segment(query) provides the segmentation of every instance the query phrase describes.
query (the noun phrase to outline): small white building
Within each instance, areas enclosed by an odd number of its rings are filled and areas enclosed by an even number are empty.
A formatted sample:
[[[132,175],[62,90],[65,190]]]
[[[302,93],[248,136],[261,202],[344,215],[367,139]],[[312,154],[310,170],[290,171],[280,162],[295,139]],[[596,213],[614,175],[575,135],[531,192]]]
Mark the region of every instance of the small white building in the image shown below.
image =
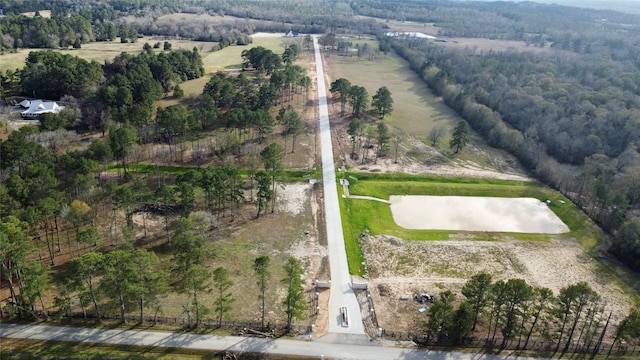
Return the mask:
[[[24,108],[28,108],[20,114],[24,118],[33,119],[37,118],[41,115],[46,113],[50,113],[57,114],[65,108],[53,101],[35,100],[24,100],[19,104]]]

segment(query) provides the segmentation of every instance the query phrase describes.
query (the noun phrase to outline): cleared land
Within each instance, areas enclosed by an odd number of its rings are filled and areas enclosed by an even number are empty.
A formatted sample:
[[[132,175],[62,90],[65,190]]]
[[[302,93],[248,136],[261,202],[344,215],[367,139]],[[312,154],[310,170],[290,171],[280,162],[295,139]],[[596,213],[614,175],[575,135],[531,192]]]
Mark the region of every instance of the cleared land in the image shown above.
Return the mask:
[[[439,42],[438,44],[444,47],[462,49],[460,50],[470,51],[478,54],[489,51],[500,52],[519,52],[550,53],[549,44],[543,47],[530,45],[523,41],[494,39],[462,37],[445,37],[449,41],[445,42]],[[433,23],[423,23],[407,21],[384,20],[390,31],[403,32],[421,32],[432,36],[441,37],[440,33],[441,29]],[[366,17],[360,17],[365,18],[374,19],[383,23],[381,19]],[[572,52],[562,52],[566,55],[572,55]],[[558,53],[558,49],[554,49],[554,53]]]
[[[459,118],[454,112],[443,103],[442,99],[433,96],[429,88],[415,74],[407,65],[405,61],[394,53],[390,53],[386,55],[379,54],[374,60],[368,60],[366,55],[359,59],[355,56],[341,56],[332,53],[327,60],[328,64],[327,68],[332,81],[341,78],[345,78],[353,84],[365,87],[370,95],[374,95],[379,87],[385,86],[390,90],[394,101],[394,111],[389,115],[385,117],[385,122],[401,129],[408,134],[416,136],[426,136],[431,129],[436,126],[452,127]],[[374,49],[378,47],[378,41],[349,39],[354,45],[359,44],[361,46],[365,44]]]
[[[219,51],[213,52],[203,56],[203,61],[206,71],[211,72],[232,69],[237,69],[242,68],[242,60],[241,55],[242,51],[255,47],[260,46],[267,48],[277,54],[281,54],[289,43],[294,40],[285,37],[280,33],[260,33],[252,35],[253,43],[243,46],[232,46],[226,47]]]
[[[403,60],[392,54],[370,61],[332,54],[327,57],[330,82],[343,76],[354,84],[366,86],[370,94],[383,85],[390,88],[394,102],[394,113],[384,120],[401,139],[397,161],[393,150],[375,162],[371,153],[368,162],[350,158],[352,147],[346,127],[351,118],[339,116],[340,106],[338,101],[333,102],[332,120],[336,133],[334,149],[337,161],[342,161],[349,171],[342,176],[350,181],[350,194],[391,200],[393,194],[418,195],[535,198],[537,203],[552,199],[549,207],[572,231],[561,234],[533,234],[484,231],[406,229],[394,222],[390,205],[382,202],[349,198],[342,198],[341,206],[350,271],[367,276],[379,326],[390,331],[421,331],[427,315],[418,311],[423,305],[411,300],[401,300],[400,296],[421,292],[437,295],[446,290],[452,290],[461,302],[460,288],[470,277],[482,270],[492,274],[495,280],[521,278],[531,285],[549,287],[557,295],[561,288],[586,280],[605,300],[615,319],[619,321],[638,300],[635,292],[615,275],[616,269],[606,258],[594,258],[593,253],[602,235],[580,210],[559,194],[530,181],[513,156],[489,147],[477,136],[459,155],[453,155],[446,145],[452,127],[460,118],[435,97]],[[428,131],[436,126],[444,126],[448,135],[433,147],[427,139]],[[400,31],[425,31],[424,25],[411,24]],[[419,204],[407,211],[419,214],[426,211]],[[431,175],[449,176],[439,179]]]
[[[531,198],[497,198],[450,196],[390,196],[390,206],[394,221],[400,226],[411,229],[506,232],[527,233],[556,234],[568,232],[569,228],[552,212],[546,204],[537,199]]]
[[[346,127],[350,117],[340,117],[340,101],[334,100],[330,105],[330,111],[332,126],[337,129],[334,150],[337,165],[344,164],[359,171],[378,172],[399,172],[415,174],[429,173],[439,175],[485,177],[526,181],[527,177],[517,160],[503,151],[489,147],[479,136],[471,135],[471,142],[465,150],[454,156],[448,148],[450,132],[461,118],[444,103],[441,98],[435,96],[422,80],[411,70],[406,62],[393,52],[369,60],[365,55],[359,61],[356,56],[340,56],[334,53],[324,52],[328,83],[340,78],[347,78],[352,84],[364,86],[371,96],[382,86],[386,86],[392,93],[394,111],[383,119],[390,126],[392,136],[399,138],[399,152],[397,160],[393,149],[384,157],[363,163],[358,159],[350,159],[352,144],[347,134]],[[434,147],[428,140],[428,133],[435,127],[443,128],[446,133]],[[352,39],[353,46],[366,43],[374,49],[379,45],[376,41]],[[347,106],[347,116],[350,110]]]
[[[112,61],[115,57],[123,52],[133,54],[137,54],[142,52],[145,43],[154,44],[160,41],[161,45],[159,49],[153,49],[157,52],[162,52],[162,47],[165,40],[172,44],[172,49],[192,50],[194,47],[198,49],[203,57],[214,48],[217,48],[217,43],[211,42],[200,42],[188,40],[167,39],[156,37],[145,37],[140,39],[135,43],[121,43],[119,39],[113,41],[101,42],[95,42],[83,44],[81,49],[55,49],[55,51],[79,57],[89,61],[94,60],[101,64],[107,61]],[[16,70],[23,67],[28,54],[32,51],[45,51],[50,49],[21,49],[14,53],[7,53],[0,55],[0,71],[4,72],[8,69]]]

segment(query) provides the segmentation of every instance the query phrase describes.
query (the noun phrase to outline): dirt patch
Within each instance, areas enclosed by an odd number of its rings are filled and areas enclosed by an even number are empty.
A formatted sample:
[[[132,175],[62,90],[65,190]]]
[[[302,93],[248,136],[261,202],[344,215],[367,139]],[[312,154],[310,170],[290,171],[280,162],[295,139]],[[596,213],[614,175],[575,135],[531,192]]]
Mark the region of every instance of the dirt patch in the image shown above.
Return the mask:
[[[632,301],[614,281],[598,272],[597,264],[573,241],[530,242],[505,239],[498,241],[466,241],[462,235],[458,239],[447,241],[406,241],[386,236],[369,236],[362,240],[370,277],[369,282],[379,324],[383,328],[398,331],[416,330],[427,318],[419,309],[429,305],[420,304],[413,300],[413,293],[424,292],[438,296],[442,291],[451,290],[456,293],[458,301],[465,298],[459,293],[463,285],[473,274],[483,271],[493,274],[493,280],[524,279],[530,285],[550,288],[557,295],[562,288],[585,280],[604,300],[616,320],[621,320],[632,306]],[[409,300],[401,300],[401,295],[409,295]]]
[[[284,211],[294,216],[300,214],[303,210],[307,201],[307,192],[312,189],[312,184],[297,183],[293,184],[288,184],[280,187],[285,191],[278,191],[278,197],[277,207],[279,211]]]
[[[390,196],[391,210],[395,223],[407,229],[426,229],[449,230],[507,232],[556,234],[568,232],[569,228],[551,211],[545,203],[533,198],[501,198],[458,196]]]

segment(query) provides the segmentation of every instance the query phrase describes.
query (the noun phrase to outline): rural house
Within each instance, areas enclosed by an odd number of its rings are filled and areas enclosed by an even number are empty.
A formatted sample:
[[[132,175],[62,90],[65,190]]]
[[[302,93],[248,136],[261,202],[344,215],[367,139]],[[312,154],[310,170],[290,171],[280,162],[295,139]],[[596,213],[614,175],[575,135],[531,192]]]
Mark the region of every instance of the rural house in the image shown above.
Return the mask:
[[[41,115],[46,113],[50,113],[57,114],[65,108],[53,101],[35,100],[23,100],[20,104],[23,108],[27,108],[21,114],[23,118],[33,119],[37,118]]]

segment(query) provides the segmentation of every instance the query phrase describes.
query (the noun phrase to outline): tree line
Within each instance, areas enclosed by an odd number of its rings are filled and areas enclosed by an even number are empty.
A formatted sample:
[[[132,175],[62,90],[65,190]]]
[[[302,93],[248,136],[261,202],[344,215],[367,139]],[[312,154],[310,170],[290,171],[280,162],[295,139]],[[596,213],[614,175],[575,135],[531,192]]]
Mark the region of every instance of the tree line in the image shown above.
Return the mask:
[[[579,347],[580,351],[598,353],[606,334],[611,333],[613,340],[610,350],[622,341],[632,344],[640,341],[640,311],[633,309],[617,324],[611,323],[611,312],[607,312],[606,305],[600,296],[585,281],[562,288],[556,297],[549,288],[531,286],[521,279],[498,280],[494,282],[491,275],[483,272],[471,277],[462,288],[461,292],[465,299],[456,306],[456,296],[450,291],[444,291],[428,310],[429,317],[424,326],[426,343],[446,343],[457,345],[470,340],[471,336],[485,336],[488,340],[489,346],[503,348],[510,342],[517,342],[517,349],[527,350],[530,340],[537,338],[556,342],[554,352],[564,353],[572,351],[571,347]]]
[[[16,92],[31,97],[36,97],[51,100],[60,100],[68,108],[59,114],[65,120],[64,127],[79,130],[99,130],[106,131],[112,121],[133,125],[142,128],[151,122],[156,101],[184,81],[201,77],[204,73],[201,55],[198,50],[168,50],[157,54],[149,48],[138,56],[124,53],[103,65],[73,56],[53,51],[33,51],[28,54],[24,68],[14,71],[8,70],[5,75],[0,75],[0,93]]]
[[[508,150],[519,158],[522,164],[540,179],[560,190],[612,236],[613,242],[610,251],[633,269],[638,270],[638,219],[636,214],[638,206],[637,182],[640,156],[637,149],[640,134],[637,130],[637,97],[634,85],[622,79],[637,76],[637,69],[626,62],[601,62],[594,60],[598,55],[584,55],[568,60],[564,55],[492,52],[480,55],[468,51],[449,49],[427,42],[382,39],[391,44],[429,86],[438,95],[493,146]],[[578,171],[566,164],[578,166]]]

